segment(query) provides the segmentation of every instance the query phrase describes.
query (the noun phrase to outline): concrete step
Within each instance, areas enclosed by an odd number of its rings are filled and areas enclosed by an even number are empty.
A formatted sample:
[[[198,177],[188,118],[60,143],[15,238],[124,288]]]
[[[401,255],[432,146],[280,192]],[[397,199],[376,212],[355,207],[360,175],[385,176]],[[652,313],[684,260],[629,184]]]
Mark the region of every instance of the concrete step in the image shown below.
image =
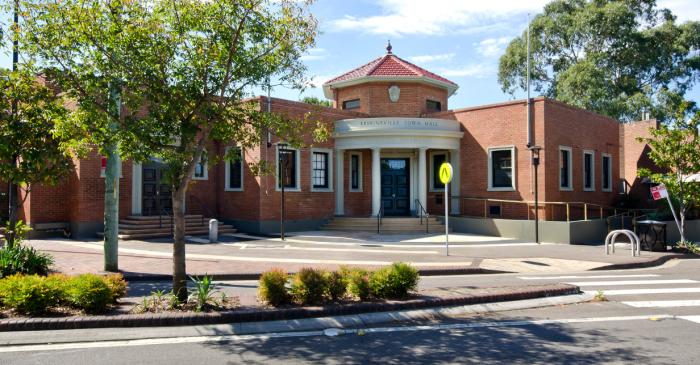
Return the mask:
[[[153,224],[136,224],[126,223],[128,224],[120,223],[119,225],[119,229],[156,229],[161,228],[170,227],[171,225],[170,221],[162,223],[162,227],[159,223]],[[186,222],[186,227],[208,227],[209,225],[208,221],[202,224],[198,221],[196,222]],[[223,225],[223,222],[219,222],[219,226]]]
[[[377,227],[370,228],[360,227],[331,227],[325,226],[320,229],[326,231],[339,231],[362,232],[377,232]],[[400,228],[384,227],[380,227],[380,232],[385,233],[426,233],[426,228]],[[440,226],[433,227],[431,226],[428,231],[428,233],[435,233],[437,234],[446,232],[444,226],[440,227]]]
[[[157,220],[160,218],[167,219],[165,218],[170,219],[171,216],[165,215],[157,216],[159,215],[151,216],[142,216],[130,215],[125,218],[128,220]],[[189,214],[184,217],[187,219],[201,219],[203,215],[197,215]]]
[[[121,233],[118,235],[119,239],[126,240],[135,240],[166,237],[171,237],[171,233],[169,229],[168,231],[164,232],[154,232],[152,231],[139,233],[123,234]],[[208,229],[202,229],[200,230],[187,230],[186,235],[208,235]],[[238,231],[234,228],[225,228],[223,229],[219,229],[219,234],[231,233],[235,233]],[[105,234],[102,232],[98,232],[98,236],[102,236]]]
[[[171,227],[164,227],[162,228],[138,229],[119,229],[119,234],[130,234],[153,233],[169,233],[172,231]],[[208,227],[203,227],[186,227],[186,233],[203,231],[208,233]],[[219,225],[218,230],[220,231],[230,229],[234,229],[234,227],[229,225]]]

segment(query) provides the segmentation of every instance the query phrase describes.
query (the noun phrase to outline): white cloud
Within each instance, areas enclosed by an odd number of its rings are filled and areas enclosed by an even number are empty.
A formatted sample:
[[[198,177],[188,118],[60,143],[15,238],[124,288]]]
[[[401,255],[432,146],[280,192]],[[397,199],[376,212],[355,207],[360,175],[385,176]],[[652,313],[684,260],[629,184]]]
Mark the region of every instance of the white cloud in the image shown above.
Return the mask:
[[[479,42],[474,44],[477,52],[478,53],[486,57],[491,57],[500,56],[503,52],[505,48],[512,38],[510,37],[502,37],[498,38],[491,38],[485,39]]]
[[[394,36],[422,34],[427,35],[434,35],[469,32],[471,28],[479,28],[492,23],[497,23],[496,19],[502,19],[515,14],[529,11],[538,12],[550,0],[532,0],[527,2],[519,0],[476,1],[454,0],[377,0],[383,14],[358,17],[347,15],[331,22],[331,30],[349,30]]]
[[[433,62],[448,61],[454,58],[455,53],[448,53],[446,54],[424,55],[408,57],[409,60],[414,63],[423,64],[431,63]]]
[[[304,55],[299,58],[303,61],[313,61],[322,60],[326,58],[327,57],[327,53],[325,49],[321,48],[312,48],[308,50],[307,54]]]
[[[673,14],[677,16],[679,22],[684,22],[690,20],[696,21],[700,20],[700,6],[698,6],[697,0],[659,0],[656,5],[660,8],[667,8],[671,10]]]
[[[307,87],[312,89],[317,88],[321,88],[324,83],[341,74],[339,73],[336,75],[313,75],[310,79],[308,83],[306,85]]]
[[[471,64],[455,68],[447,69],[438,69],[436,73],[442,76],[447,77],[465,77],[484,78],[492,76],[495,74],[495,69],[493,65],[484,63],[480,63],[478,64]]]

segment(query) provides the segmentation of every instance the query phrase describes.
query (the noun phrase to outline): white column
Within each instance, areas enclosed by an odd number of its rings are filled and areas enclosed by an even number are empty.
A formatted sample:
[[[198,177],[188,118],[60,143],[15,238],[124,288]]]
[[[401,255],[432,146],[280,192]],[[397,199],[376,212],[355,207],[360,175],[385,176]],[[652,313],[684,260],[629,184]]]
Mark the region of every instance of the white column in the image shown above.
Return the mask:
[[[379,213],[381,202],[381,181],[380,148],[372,148],[372,211],[372,216],[377,216]]]
[[[419,148],[418,163],[418,199],[421,204],[423,208],[427,210],[427,173],[426,156],[427,148]],[[417,213],[420,214],[420,207],[416,206]]]
[[[341,149],[336,149],[336,179],[335,184],[336,206],[335,215],[340,216],[344,215],[344,153],[345,151]]]
[[[461,196],[460,171],[461,173],[460,162],[460,150],[450,150],[450,162],[453,168],[453,177],[450,188],[450,196]],[[450,199],[451,209],[451,214],[459,215],[461,211],[460,212],[460,208],[461,198],[456,198],[454,199]]]

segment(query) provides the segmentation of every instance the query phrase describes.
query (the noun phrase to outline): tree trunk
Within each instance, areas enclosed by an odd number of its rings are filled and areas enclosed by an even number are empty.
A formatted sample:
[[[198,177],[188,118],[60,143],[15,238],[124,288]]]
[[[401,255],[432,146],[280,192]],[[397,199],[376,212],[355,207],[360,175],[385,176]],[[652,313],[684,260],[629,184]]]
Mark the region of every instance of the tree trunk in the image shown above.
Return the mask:
[[[185,241],[185,197],[186,187],[177,187],[173,193],[172,198],[174,226],[173,261],[173,292],[178,298],[182,302],[186,301],[188,295],[186,283],[186,264]]]
[[[118,241],[119,207],[119,184],[121,159],[118,150],[118,146],[116,142],[110,142],[106,147],[107,161],[105,175],[104,218],[104,271],[118,272]],[[110,84],[110,120],[111,118],[110,128],[114,135],[119,128],[118,121],[120,117],[121,106],[120,95],[120,85],[113,80]]]
[[[9,181],[8,186],[8,226],[6,227],[5,238],[7,246],[11,248],[15,246],[16,238],[16,228],[18,219],[17,190],[17,185]]]

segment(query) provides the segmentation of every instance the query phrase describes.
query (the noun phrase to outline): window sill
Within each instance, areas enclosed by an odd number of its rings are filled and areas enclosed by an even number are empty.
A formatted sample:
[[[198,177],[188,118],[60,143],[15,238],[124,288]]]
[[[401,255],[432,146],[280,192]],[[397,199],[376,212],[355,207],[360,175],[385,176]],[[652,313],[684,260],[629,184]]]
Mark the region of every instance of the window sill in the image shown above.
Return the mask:
[[[284,189],[285,193],[290,192],[301,192],[301,189],[299,188],[286,188]],[[277,193],[283,191],[279,188],[276,188]]]
[[[605,192],[612,192],[612,189],[603,189],[600,191]]]
[[[597,190],[593,189],[585,189],[584,187],[583,191],[586,192],[594,192]]]
[[[208,180],[208,177],[192,177],[192,180],[200,181],[204,181]]]
[[[311,188],[310,192],[333,192],[333,189],[329,188]]]
[[[516,189],[512,187],[505,188],[495,187],[490,187],[486,190],[488,191],[499,192],[509,192],[516,191]]]
[[[229,192],[242,192],[244,191],[243,188],[225,188],[224,191]]]
[[[559,191],[566,191],[568,192],[573,191],[573,188],[565,188],[561,187],[560,186]]]

